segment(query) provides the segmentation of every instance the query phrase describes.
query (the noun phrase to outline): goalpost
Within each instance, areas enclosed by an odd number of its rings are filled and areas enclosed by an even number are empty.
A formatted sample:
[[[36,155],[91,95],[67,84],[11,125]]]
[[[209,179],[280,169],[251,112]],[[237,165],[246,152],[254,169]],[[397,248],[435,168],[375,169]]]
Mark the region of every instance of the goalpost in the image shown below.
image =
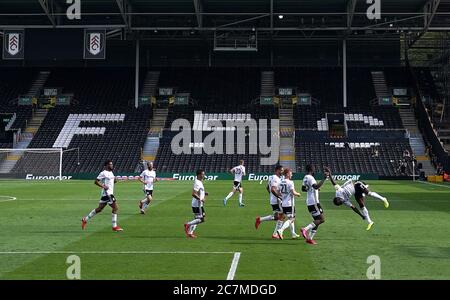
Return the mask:
[[[0,148],[0,176],[1,178],[44,179],[56,179],[63,180],[63,157],[66,158],[65,154],[70,154],[76,152],[75,160],[79,165],[79,148],[66,149],[60,148],[25,148],[21,149],[9,148]]]

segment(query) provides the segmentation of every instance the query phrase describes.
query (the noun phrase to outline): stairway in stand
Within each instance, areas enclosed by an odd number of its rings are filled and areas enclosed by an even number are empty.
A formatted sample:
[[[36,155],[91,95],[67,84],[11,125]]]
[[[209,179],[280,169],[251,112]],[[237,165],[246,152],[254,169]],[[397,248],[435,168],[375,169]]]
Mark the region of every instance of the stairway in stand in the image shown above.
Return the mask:
[[[30,133],[34,135],[39,129],[47,114],[48,110],[46,109],[37,109],[33,111],[33,115],[31,120],[27,122],[27,125],[25,130],[23,131],[26,133]]]
[[[294,136],[295,128],[294,124],[293,113],[293,108],[279,108],[280,130],[280,163],[282,166],[291,168],[295,173],[296,171],[295,155]]]
[[[143,152],[143,160],[148,161],[154,161],[159,147],[159,140],[166,123],[168,113],[168,109],[161,109],[157,108],[159,109],[154,109],[149,131],[144,145]]]
[[[392,96],[388,89],[387,82],[386,84],[385,76],[383,71],[372,71],[371,73],[372,77],[372,81],[376,94],[377,98],[388,97]]]
[[[148,71],[141,91],[140,96],[150,97],[155,95],[155,92],[158,85],[160,73],[159,71]]]
[[[261,74],[260,96],[265,97],[269,97],[273,96],[274,92],[274,72],[272,71],[262,71]]]
[[[414,109],[410,107],[400,107],[399,112],[403,125],[409,134],[409,142],[418,163],[422,163],[422,169],[425,173],[426,176],[431,175],[435,175],[436,171],[430,161],[429,157],[425,155],[425,146],[422,135],[418,127],[417,121],[415,117]]]

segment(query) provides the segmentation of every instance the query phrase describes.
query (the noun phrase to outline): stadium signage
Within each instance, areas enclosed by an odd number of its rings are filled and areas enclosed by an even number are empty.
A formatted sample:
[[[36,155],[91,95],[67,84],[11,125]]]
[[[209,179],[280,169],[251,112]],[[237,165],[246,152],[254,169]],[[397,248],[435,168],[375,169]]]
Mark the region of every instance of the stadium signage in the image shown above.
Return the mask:
[[[60,176],[59,175],[55,176],[51,175],[37,176],[36,174],[36,176],[32,174],[26,174],[26,180],[60,180]],[[62,176],[62,180],[68,180],[72,179],[72,176]]]
[[[343,181],[351,180],[356,181],[360,179],[361,177],[361,175],[332,175],[332,176],[334,180]]]
[[[139,176],[137,175],[133,175],[125,176],[127,175],[123,176],[119,175],[120,176],[116,176],[114,177],[118,180],[123,180],[121,181],[128,180],[138,180],[139,178]]]
[[[106,55],[106,30],[101,30],[85,29],[85,38],[84,45],[85,43],[84,52],[84,59],[105,59]]]
[[[262,181],[260,180],[268,181],[270,175],[269,174],[257,175],[259,174],[250,173],[248,176],[248,180],[251,181]]]
[[[195,181],[195,172],[185,173],[157,173],[159,180],[180,181]],[[358,180],[378,180],[379,176],[375,174],[333,174],[333,179],[337,181]],[[228,180],[232,180],[233,176],[229,173],[207,173],[205,179],[206,181]],[[253,181],[267,181],[272,174],[273,173],[250,173],[244,177],[244,180]],[[99,174],[95,173],[81,173],[79,174],[66,174],[62,179],[71,179],[92,180]],[[139,174],[133,173],[124,174],[116,175],[116,179],[122,181],[135,181],[139,179]],[[53,178],[42,178],[47,176],[35,176],[32,174],[27,174],[28,179],[33,179],[35,180],[39,179],[43,180],[48,179],[59,179],[59,176],[49,176]],[[303,180],[305,173],[293,173],[293,180]],[[318,173],[314,176],[318,179],[323,178],[323,174]],[[23,178],[22,175],[18,178]],[[33,178],[38,177],[40,178]]]
[[[196,176],[194,175],[186,175],[175,173],[174,175],[173,173],[172,179],[177,180],[194,181]],[[219,176],[217,175],[206,175],[205,178],[205,180],[209,181],[213,181],[218,180]]]
[[[7,60],[8,59],[24,59],[24,29],[18,29],[14,30],[4,30],[4,44],[3,59]]]

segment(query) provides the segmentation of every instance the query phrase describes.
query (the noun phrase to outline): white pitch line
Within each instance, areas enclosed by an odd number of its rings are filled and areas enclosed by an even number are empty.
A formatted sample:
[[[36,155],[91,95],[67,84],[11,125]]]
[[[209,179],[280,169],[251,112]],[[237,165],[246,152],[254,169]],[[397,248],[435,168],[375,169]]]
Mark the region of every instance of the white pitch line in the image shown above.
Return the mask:
[[[442,184],[443,185],[439,184],[433,183],[421,181],[416,181],[423,184],[427,184],[440,187],[449,188],[450,188],[450,186],[449,186]]]
[[[231,252],[219,251],[215,252],[199,251],[4,251],[0,251],[0,255],[3,254],[5,255],[10,254],[233,254],[237,254],[235,252]],[[233,262],[234,264],[234,259]]]
[[[235,252],[234,255],[230,269],[228,273],[227,280],[233,280],[235,275],[236,271],[239,261],[241,253],[239,252]]]
[[[8,196],[0,196],[0,202],[5,202],[14,201],[18,199],[16,197]],[[3,198],[8,198],[6,199],[1,199]]]

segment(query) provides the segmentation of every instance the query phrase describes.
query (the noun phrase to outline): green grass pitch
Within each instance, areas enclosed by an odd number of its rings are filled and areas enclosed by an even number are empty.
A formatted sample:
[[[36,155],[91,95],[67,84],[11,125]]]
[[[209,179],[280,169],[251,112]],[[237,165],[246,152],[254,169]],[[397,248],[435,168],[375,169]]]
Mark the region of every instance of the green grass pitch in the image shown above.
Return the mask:
[[[367,206],[375,224],[372,231],[366,232],[366,224],[347,207],[335,207],[331,201],[333,190],[329,181],[319,195],[327,218],[316,235],[317,246],[308,245],[302,240],[271,240],[274,222],[262,223],[258,231],[254,227],[255,216],[271,214],[265,183],[244,181],[246,208],[238,208],[237,195],[229,200],[227,207],[223,207],[222,200],[233,184],[227,181],[205,181],[205,187],[209,194],[205,207],[207,215],[205,223],[198,226],[196,240],[188,239],[184,236],[183,223],[192,219],[191,200],[192,182],[170,181],[157,182],[153,203],[145,215],[139,215],[137,203],[143,196],[141,185],[136,182],[118,182],[115,193],[119,206],[119,225],[125,229],[120,233],[111,232],[111,211],[109,207],[89,222],[85,231],[81,230],[80,219],[98,204],[99,190],[91,181],[44,182],[20,181],[0,181],[0,217],[2,228],[0,232],[0,279],[66,279],[67,257],[71,254],[79,255],[81,262],[81,279],[226,279],[235,253],[241,253],[234,279],[366,279],[368,255],[378,255],[381,260],[381,279],[450,279],[450,185],[435,185],[402,181],[369,181],[371,189],[387,197],[392,205],[386,210],[382,203],[371,198],[367,198]],[[312,221],[302,197],[296,201],[297,209],[296,230]],[[300,190],[300,182],[296,180],[296,189]],[[17,197],[12,202],[9,197]]]

